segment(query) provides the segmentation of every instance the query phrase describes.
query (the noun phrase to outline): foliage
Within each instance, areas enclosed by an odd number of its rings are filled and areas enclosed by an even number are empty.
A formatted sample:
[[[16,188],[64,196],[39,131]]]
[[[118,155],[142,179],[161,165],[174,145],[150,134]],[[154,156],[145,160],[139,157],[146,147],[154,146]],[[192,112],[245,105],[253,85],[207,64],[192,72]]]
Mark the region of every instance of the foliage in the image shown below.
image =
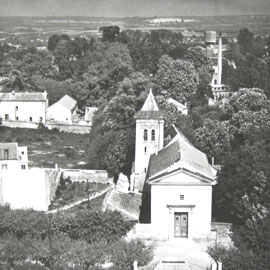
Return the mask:
[[[269,252],[264,252],[260,254],[255,254],[251,252],[245,251],[240,252],[240,251],[234,248],[226,248],[222,246],[213,246],[208,249],[208,252],[212,258],[216,261],[221,261],[223,265],[221,269],[228,270],[263,270],[268,269],[269,265]]]
[[[104,26],[99,28],[99,32],[102,32],[102,41],[104,42],[108,41],[109,42],[117,41],[118,37],[119,37],[120,29],[118,26]]]
[[[148,264],[152,259],[153,255],[151,246],[148,247],[144,245],[142,241],[138,240],[132,240],[129,242],[123,240],[119,241],[115,245],[111,247],[111,259],[114,265],[115,266],[120,270],[132,270],[133,268],[133,263],[135,260],[138,262],[138,266],[144,266]]]
[[[239,33],[237,37],[238,43],[239,44],[241,53],[246,54],[251,52],[252,51],[254,36],[255,35],[246,28],[242,28],[244,29],[240,29]]]
[[[199,80],[198,74],[191,62],[183,60],[174,60],[168,56],[166,54],[160,58],[158,71],[156,75],[156,80],[161,89],[161,94],[168,95],[173,98],[180,102],[184,102],[189,100],[191,96],[195,94],[198,88]]]

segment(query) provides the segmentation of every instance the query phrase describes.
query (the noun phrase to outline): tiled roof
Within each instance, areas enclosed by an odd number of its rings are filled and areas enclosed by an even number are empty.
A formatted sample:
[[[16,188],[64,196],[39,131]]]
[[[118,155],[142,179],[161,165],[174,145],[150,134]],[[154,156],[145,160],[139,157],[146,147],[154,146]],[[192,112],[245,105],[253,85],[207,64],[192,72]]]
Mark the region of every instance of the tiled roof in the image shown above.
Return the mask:
[[[179,160],[180,160],[179,144],[177,141],[172,144],[160,150],[157,154],[153,154],[150,159],[149,164],[147,175],[147,178],[149,178],[161,171],[169,167]]]
[[[210,181],[214,181],[214,177],[212,171],[205,154],[194,147],[181,132],[174,127],[176,135],[169,144],[162,149],[156,154],[152,154],[150,157],[147,175],[147,177],[150,181],[154,178],[158,178],[159,176],[164,175],[170,174],[172,170],[168,170],[173,164],[174,170],[181,169],[185,170],[200,176],[205,177]]]
[[[109,193],[105,203],[107,207],[117,210],[132,219],[137,220],[139,219],[140,210],[141,202],[141,195],[139,194],[129,193],[125,193],[115,190],[111,190],[111,192]]]
[[[62,97],[57,103],[72,111],[76,106],[77,105],[77,101],[70,97],[71,96],[66,95]]]
[[[17,143],[0,143],[0,160],[17,160],[18,158],[18,153],[17,149],[18,147]],[[8,154],[7,152],[6,155],[8,155],[8,157],[5,156],[5,149],[6,150],[8,150]]]
[[[11,93],[0,93],[0,101],[46,101],[47,99],[47,94],[43,92],[13,92]]]

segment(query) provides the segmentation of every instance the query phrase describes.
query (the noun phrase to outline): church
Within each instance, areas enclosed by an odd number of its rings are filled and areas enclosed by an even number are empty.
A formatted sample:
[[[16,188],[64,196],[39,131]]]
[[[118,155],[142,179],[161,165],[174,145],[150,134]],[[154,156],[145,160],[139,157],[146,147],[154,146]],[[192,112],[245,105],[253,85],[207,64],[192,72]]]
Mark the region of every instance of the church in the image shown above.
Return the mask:
[[[144,200],[149,202],[147,210],[151,224],[151,229],[154,236],[167,239],[182,238],[195,239],[209,236],[211,230],[212,202],[212,187],[216,184],[215,177],[215,172],[208,162],[206,155],[194,147],[174,125],[164,134],[164,114],[159,109],[151,90],[141,110],[135,114],[136,128],[135,166],[131,188],[135,191],[142,192]],[[171,140],[164,146],[164,137]]]

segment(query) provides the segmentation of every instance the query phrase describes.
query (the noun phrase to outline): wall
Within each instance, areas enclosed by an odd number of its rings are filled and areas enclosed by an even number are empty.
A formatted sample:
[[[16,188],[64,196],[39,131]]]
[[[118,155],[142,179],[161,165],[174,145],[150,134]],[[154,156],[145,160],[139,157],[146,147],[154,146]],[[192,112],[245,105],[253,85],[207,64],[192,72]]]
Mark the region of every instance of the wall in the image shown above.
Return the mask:
[[[69,177],[72,182],[85,182],[88,180],[89,182],[104,183],[111,181],[111,179],[109,179],[108,174],[105,170],[80,170],[71,169],[67,170],[62,170],[62,176],[64,179]]]
[[[30,121],[30,117],[32,117],[32,122],[37,123],[41,123],[39,122],[45,123],[46,119],[46,102],[44,101],[0,101],[0,117],[5,120],[5,114],[9,114],[9,119],[15,121],[17,116],[19,121]],[[18,108],[18,110],[16,110],[16,105]],[[42,117],[42,122],[41,120]]]
[[[156,184],[151,186],[151,223],[153,226],[153,230],[157,236],[167,238],[174,238],[174,212],[188,212],[188,234],[189,238],[198,237],[204,237],[209,235],[211,230],[211,225],[212,191],[212,186],[208,185],[203,185],[199,180],[195,180],[188,184],[189,180],[185,175],[181,173],[173,177],[178,177],[178,185],[174,184],[166,184],[164,183],[160,185]],[[184,195],[184,200],[180,200],[180,195]],[[168,177],[166,181],[170,182],[172,177]]]
[[[89,125],[71,124],[65,124],[53,123],[47,122],[45,125],[47,128],[51,130],[55,128],[62,132],[73,133],[81,134],[85,134],[90,133],[91,129],[91,126]],[[30,122],[18,121],[8,121],[2,120],[2,125],[7,127],[16,128],[22,128],[37,129],[39,126],[39,124]]]
[[[36,210],[40,210],[47,211],[51,200],[55,194],[56,188],[59,182],[60,177],[60,173],[58,173],[54,170],[35,168],[27,170],[21,170],[19,175],[17,171],[10,170],[2,171],[2,183],[3,203],[9,203],[12,209],[23,208],[32,208]]]

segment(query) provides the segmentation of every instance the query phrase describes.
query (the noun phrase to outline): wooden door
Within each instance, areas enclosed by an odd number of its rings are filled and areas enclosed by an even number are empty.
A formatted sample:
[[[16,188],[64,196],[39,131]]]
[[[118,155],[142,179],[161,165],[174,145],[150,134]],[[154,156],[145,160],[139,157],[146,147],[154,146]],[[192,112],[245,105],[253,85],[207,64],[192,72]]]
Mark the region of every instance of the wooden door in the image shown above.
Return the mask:
[[[188,238],[188,213],[185,213],[178,212],[174,213],[174,237]]]

